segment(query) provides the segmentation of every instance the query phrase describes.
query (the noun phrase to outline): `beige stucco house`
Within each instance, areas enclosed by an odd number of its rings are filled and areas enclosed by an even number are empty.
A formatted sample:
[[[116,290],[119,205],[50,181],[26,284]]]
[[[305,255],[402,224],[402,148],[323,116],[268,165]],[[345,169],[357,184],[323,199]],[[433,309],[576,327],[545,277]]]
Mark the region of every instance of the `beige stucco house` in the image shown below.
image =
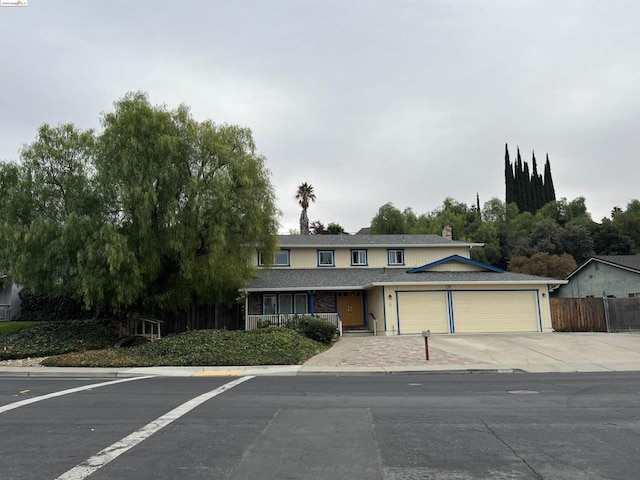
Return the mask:
[[[553,279],[508,272],[471,260],[471,250],[483,244],[456,241],[436,235],[285,235],[279,237],[279,248],[271,268],[261,270],[244,290],[246,329],[256,328],[258,322],[281,323],[293,315],[311,314],[333,322],[345,329],[365,329],[380,335],[419,334],[426,329],[435,333],[552,332],[549,297],[549,287],[563,282]],[[260,267],[264,261],[258,253],[256,263]]]

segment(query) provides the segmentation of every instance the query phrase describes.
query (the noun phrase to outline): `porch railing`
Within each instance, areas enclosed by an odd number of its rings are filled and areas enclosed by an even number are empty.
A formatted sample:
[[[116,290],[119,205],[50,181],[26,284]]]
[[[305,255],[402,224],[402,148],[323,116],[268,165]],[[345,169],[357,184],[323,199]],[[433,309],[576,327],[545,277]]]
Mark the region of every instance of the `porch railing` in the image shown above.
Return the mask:
[[[289,323],[304,315],[296,314],[275,314],[273,315],[247,315],[245,329],[248,330],[252,330],[257,329],[259,325],[275,327],[285,326]],[[305,315],[321,319],[334,324],[340,335],[342,335],[342,322],[339,313],[316,313],[312,315],[308,314]]]
[[[130,335],[147,337],[151,341],[159,340],[161,337],[161,325],[162,321],[152,319],[138,318],[131,318],[121,322],[119,332],[121,337]]]

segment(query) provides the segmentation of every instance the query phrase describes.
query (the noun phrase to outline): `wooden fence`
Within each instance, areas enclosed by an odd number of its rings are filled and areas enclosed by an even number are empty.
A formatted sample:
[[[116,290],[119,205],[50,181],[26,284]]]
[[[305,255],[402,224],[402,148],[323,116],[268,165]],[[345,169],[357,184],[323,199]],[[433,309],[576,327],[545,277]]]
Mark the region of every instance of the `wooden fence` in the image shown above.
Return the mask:
[[[605,318],[604,305],[601,298],[552,298],[551,304],[553,327],[555,331],[562,332],[607,332],[607,328]]]
[[[554,330],[560,332],[614,332],[636,330],[640,330],[640,298],[552,298],[551,303],[552,322]]]
[[[244,329],[244,305],[237,304],[229,307],[217,305],[193,306],[176,313],[166,313],[159,318],[162,322],[161,329],[163,336],[172,333],[177,333],[190,330],[209,329],[224,329],[231,330]]]
[[[605,305],[606,309],[605,313],[608,318],[610,331],[614,332],[618,332],[636,330],[640,330],[640,298],[624,298],[606,299]]]

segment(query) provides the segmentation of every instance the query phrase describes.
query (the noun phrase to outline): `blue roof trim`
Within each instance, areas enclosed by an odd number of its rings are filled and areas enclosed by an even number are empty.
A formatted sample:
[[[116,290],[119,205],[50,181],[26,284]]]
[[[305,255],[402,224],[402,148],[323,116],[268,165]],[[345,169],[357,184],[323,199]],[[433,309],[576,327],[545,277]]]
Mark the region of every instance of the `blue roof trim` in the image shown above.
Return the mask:
[[[500,273],[504,273],[504,270],[479,262],[473,260],[459,255],[452,255],[442,259],[425,265],[408,270],[407,273],[417,273],[425,271],[435,266],[455,261],[464,263],[480,267],[493,272]]]

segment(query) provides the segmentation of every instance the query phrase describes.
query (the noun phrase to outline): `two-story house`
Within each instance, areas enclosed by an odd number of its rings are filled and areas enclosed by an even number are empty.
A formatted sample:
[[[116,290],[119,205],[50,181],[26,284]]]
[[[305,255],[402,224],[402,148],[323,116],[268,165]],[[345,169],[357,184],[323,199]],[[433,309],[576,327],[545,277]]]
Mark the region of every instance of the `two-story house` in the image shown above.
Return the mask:
[[[548,287],[564,281],[508,272],[471,260],[471,249],[483,244],[456,241],[436,235],[285,235],[279,237],[279,250],[276,254],[271,268],[262,270],[243,291],[245,298],[246,329],[254,329],[261,320],[280,324],[287,316],[306,314],[314,315],[336,323],[340,320],[344,329],[368,328],[379,335],[416,334],[429,329],[432,333],[481,332],[552,332]],[[256,260],[258,266],[263,265],[263,258],[258,253]]]

